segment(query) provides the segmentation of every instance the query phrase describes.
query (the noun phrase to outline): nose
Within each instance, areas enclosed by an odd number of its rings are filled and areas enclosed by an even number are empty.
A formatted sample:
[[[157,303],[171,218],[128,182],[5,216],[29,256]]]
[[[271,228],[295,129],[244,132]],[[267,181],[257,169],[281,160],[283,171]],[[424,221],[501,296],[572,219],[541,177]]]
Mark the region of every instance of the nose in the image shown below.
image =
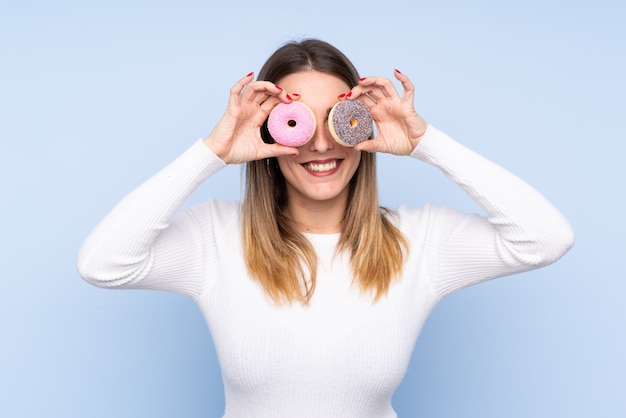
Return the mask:
[[[323,153],[333,149],[336,144],[328,128],[325,124],[319,124],[319,122],[313,137],[308,144],[310,151],[318,152],[319,153]]]

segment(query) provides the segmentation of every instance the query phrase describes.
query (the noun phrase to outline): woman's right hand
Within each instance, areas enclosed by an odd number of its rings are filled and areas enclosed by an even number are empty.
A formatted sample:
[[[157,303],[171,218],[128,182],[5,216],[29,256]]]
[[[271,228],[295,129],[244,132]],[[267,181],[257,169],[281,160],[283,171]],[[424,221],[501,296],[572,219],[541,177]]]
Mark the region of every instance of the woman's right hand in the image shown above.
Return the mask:
[[[227,109],[224,114],[208,137],[204,139],[205,145],[227,164],[237,164],[282,155],[298,155],[298,149],[285,146],[278,144],[267,144],[261,139],[260,128],[274,107],[281,102],[289,103],[292,99],[279,86],[267,81],[253,81],[253,73],[250,73],[231,88]]]

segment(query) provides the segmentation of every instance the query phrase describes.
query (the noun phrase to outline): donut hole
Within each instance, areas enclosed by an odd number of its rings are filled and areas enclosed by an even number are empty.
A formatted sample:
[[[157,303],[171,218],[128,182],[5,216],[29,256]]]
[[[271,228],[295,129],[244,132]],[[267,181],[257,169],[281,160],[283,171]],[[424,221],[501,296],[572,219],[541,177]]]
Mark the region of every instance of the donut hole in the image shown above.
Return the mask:
[[[292,128],[296,126],[297,124],[296,120],[292,119],[290,119],[287,121],[287,125]]]
[[[355,127],[359,124],[358,123],[357,119],[353,118],[350,118],[349,120],[350,126],[354,128]]]

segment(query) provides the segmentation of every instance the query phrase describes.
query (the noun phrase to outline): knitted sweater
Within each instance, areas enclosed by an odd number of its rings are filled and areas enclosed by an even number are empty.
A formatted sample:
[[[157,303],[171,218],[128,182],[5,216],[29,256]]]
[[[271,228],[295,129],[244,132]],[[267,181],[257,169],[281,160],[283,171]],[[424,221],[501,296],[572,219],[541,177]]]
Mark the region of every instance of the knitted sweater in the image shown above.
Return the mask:
[[[392,282],[387,295],[375,303],[352,284],[348,255],[333,256],[339,234],[306,234],[320,258],[315,292],[308,306],[272,304],[260,285],[249,276],[242,256],[240,203],[212,201],[176,212],[197,186],[225,165],[199,140],[181,156],[123,199],[89,236],[79,254],[79,272],[85,280],[99,287],[160,289],[188,295],[198,304],[210,329],[222,370],[226,401],[225,417],[323,417],[396,418],[390,402],[406,371],[416,339],[429,313],[442,297],[456,290],[489,279],[546,265],[560,258],[574,243],[573,231],[565,218],[535,190],[521,180],[430,126],[411,156],[440,168],[453,181],[457,183],[486,211],[486,217],[425,205],[415,210],[400,206],[394,213],[394,221],[410,242],[410,251],[401,277]]]

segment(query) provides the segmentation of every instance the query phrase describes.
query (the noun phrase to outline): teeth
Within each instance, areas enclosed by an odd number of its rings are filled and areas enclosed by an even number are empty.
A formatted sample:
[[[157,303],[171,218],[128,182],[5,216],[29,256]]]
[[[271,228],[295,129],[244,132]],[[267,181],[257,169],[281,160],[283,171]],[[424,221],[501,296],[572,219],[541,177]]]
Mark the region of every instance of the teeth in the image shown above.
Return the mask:
[[[328,171],[332,170],[337,167],[337,162],[338,161],[334,160],[333,161],[323,164],[309,163],[305,164],[305,167],[309,170],[319,172]]]

